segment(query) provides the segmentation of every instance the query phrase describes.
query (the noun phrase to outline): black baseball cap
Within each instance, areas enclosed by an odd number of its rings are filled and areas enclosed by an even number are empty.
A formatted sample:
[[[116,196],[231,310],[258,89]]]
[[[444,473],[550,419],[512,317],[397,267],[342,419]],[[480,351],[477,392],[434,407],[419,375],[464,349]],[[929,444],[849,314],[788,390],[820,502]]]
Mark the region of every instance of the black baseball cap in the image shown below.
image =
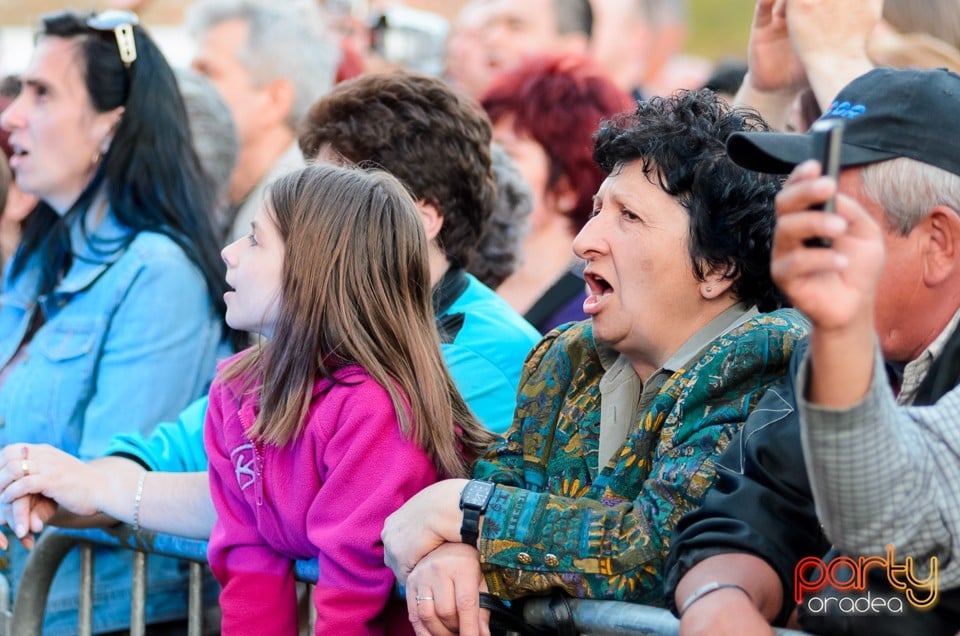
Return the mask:
[[[925,70],[877,68],[855,79],[840,91],[829,109],[820,119],[843,118],[845,122],[840,159],[841,167],[852,167],[900,157],[906,157],[960,175],[960,76],[945,69]],[[766,132],[737,132],[728,137],[726,147],[731,160],[744,167],[758,172],[786,174],[796,165],[813,156],[810,135]]]

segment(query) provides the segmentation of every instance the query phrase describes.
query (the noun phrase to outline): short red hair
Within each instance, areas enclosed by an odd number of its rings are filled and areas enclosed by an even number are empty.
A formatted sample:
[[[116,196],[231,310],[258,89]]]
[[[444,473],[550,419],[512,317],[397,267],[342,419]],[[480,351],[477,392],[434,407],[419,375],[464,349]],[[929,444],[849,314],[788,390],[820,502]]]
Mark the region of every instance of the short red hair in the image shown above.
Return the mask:
[[[516,132],[527,135],[539,143],[549,157],[550,167],[548,188],[553,188],[564,175],[577,194],[577,203],[569,213],[573,231],[579,231],[589,218],[593,205],[593,198],[605,176],[593,160],[593,135],[601,121],[634,107],[632,99],[614,83],[596,63],[584,56],[553,56],[530,58],[513,69],[498,75],[480,100],[492,123],[513,115]]]

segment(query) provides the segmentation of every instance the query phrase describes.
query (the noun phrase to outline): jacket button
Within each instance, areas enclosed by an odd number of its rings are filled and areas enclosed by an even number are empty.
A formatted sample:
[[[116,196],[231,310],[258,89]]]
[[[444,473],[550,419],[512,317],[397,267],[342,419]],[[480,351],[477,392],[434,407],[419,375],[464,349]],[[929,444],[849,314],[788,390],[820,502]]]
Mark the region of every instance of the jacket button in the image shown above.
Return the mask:
[[[517,556],[519,562],[524,565],[528,565],[532,563],[532,557],[528,553],[524,552],[520,552]]]
[[[559,564],[559,559],[556,554],[549,553],[544,556],[544,562],[547,566],[552,567],[557,567]]]

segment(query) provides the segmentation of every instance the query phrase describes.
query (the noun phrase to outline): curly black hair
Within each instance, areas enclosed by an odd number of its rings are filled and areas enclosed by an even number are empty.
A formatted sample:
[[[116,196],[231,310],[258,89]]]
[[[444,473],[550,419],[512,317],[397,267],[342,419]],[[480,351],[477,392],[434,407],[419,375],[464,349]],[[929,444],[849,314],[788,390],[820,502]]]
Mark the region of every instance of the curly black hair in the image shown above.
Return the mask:
[[[782,184],[781,177],[754,172],[738,166],[726,155],[725,142],[732,133],[740,131],[767,131],[769,127],[755,110],[733,107],[710,90],[679,91],[668,97],[657,97],[638,103],[636,110],[603,122],[594,137],[594,159],[607,175],[632,161],[641,161],[647,177],[678,201],[690,214],[689,250],[694,273],[702,281],[706,271],[723,271],[728,279],[733,280],[732,291],[741,302],[768,311],[784,306],[786,300],[771,280],[769,268],[775,220],[774,199]]]

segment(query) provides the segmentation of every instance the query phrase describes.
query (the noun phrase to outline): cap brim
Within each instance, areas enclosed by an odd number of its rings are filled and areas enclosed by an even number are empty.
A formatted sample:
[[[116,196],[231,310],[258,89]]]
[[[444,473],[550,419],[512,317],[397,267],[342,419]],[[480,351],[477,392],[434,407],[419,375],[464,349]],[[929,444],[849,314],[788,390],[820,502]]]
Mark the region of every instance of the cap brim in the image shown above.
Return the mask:
[[[798,164],[813,157],[811,136],[806,134],[762,132],[736,132],[729,137],[726,144],[727,152],[731,159],[740,166],[758,172],[777,174],[787,174]],[[849,167],[867,164],[900,156],[894,153],[867,148],[846,143],[841,143],[841,167]]]

